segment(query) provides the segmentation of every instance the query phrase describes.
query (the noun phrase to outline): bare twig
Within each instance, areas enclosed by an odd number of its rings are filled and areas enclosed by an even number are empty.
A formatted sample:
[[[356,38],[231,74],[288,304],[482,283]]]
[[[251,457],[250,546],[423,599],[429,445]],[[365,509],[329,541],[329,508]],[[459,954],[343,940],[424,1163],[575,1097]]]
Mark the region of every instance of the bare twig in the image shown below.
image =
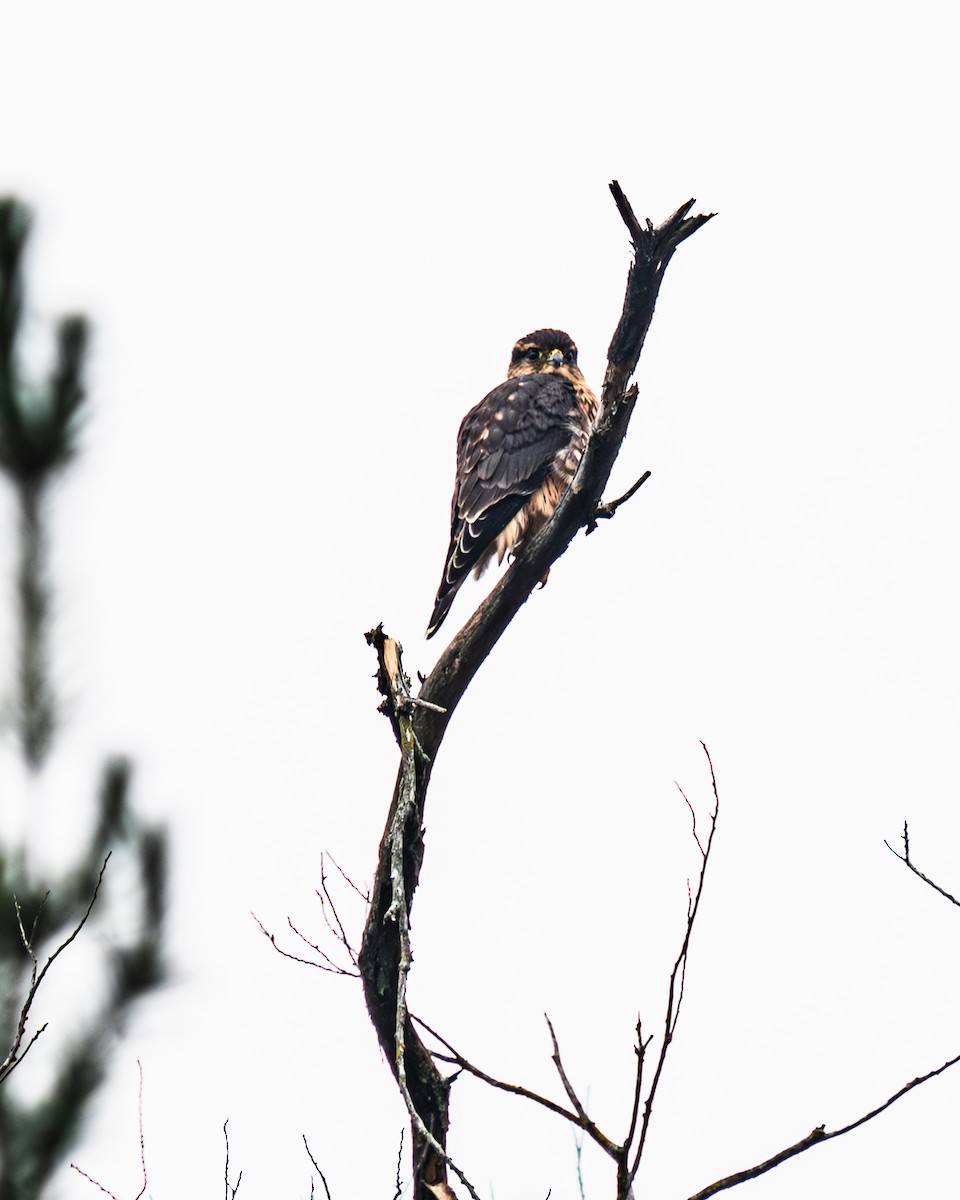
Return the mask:
[[[143,1112],[143,1070],[141,1061],[137,1060],[139,1078],[138,1101],[138,1121],[142,1178],[142,1185],[133,1200],[140,1200],[146,1192],[148,1184],[148,1177],[145,1153],[145,1142]],[[105,1186],[74,1163],[70,1163],[70,1168],[97,1187],[102,1193],[114,1200],[118,1200],[114,1193],[108,1190]]]
[[[34,1033],[25,1047],[21,1050],[31,1009],[39,989],[50,968],[63,951],[76,939],[86,923],[96,902],[111,853],[107,853],[101,868],[92,896],[81,918],[72,931],[51,954],[41,969],[34,947],[39,911],[34,921],[29,936],[25,931],[18,902],[14,899],[21,936],[25,949],[32,961],[30,984],[20,1012],[12,1044],[0,1067],[0,1084],[4,1081],[23,1059],[47,1027],[47,1022]]]
[[[719,798],[715,773],[707,744],[700,742],[709,766],[714,803],[710,821],[710,830],[705,847],[701,842],[694,823],[694,837],[701,855],[701,868],[695,893],[691,896],[688,888],[688,912],[684,939],[670,976],[663,1037],[652,1081],[644,1104],[639,1136],[629,1174],[630,1183],[636,1177],[648,1134],[655,1098],[678,1022],[683,993],[690,943],[703,892],[706,872],[716,830],[719,811]],[[684,796],[689,808],[689,800]]]
[[[356,968],[357,956],[348,936],[329,888],[325,868],[324,855],[321,853],[321,888],[316,892],[321,903],[321,910],[328,927],[344,948]],[[337,865],[336,870],[345,878],[342,871]],[[360,895],[358,888],[351,884]]]
[[[960,1054],[924,1075],[912,1080],[874,1109],[842,1128],[826,1131],[823,1125],[817,1127],[804,1138],[757,1165],[719,1180],[696,1193],[690,1200],[706,1200],[720,1192],[756,1178],[812,1147],[846,1134],[875,1118],[912,1090],[949,1069],[960,1061]]]
[[[631,499],[639,489],[651,476],[651,472],[647,469],[623,495],[613,501],[598,505],[591,520],[587,525],[585,531],[588,536],[596,529],[599,520],[612,518],[620,507]],[[636,390],[634,386],[633,391],[635,400]]]
[[[953,904],[960,907],[960,901],[917,868],[910,856],[910,849],[908,825],[905,820],[902,838],[904,846],[904,853],[900,854],[885,839],[884,843],[891,852],[902,862],[919,878],[929,886]]]
[[[143,1070],[141,1061],[137,1060],[139,1079],[138,1102],[138,1121],[142,1175],[142,1186],[134,1200],[140,1200],[147,1190],[148,1179],[145,1152],[145,1144],[143,1114]]]
[[[228,1130],[229,1119],[224,1121],[223,1130],[225,1141],[225,1164],[224,1177],[225,1191],[224,1196],[225,1200],[234,1200],[239,1190],[242,1178],[242,1169],[239,1174],[235,1185],[231,1185],[229,1180],[230,1148]]]
[[[584,1107],[571,1084],[562,1064],[559,1047],[554,1028],[548,1015],[544,1014],[550,1034],[553,1050],[551,1057],[565,1091],[579,1119],[578,1124],[606,1153],[615,1158],[622,1152],[622,1148],[613,1142],[603,1134],[587,1114]]]
[[[287,920],[288,927],[303,943],[309,947],[325,961],[334,972],[340,974],[355,978],[359,977],[358,972],[349,970],[340,966],[324,951],[317,944],[312,942],[293,922],[289,916]],[[343,942],[344,945],[355,964],[355,957],[348,942]],[[330,927],[329,921],[327,920],[328,927]]]
[[[403,1154],[404,1132],[401,1128],[395,1179],[395,1194],[392,1200],[401,1200],[403,1188],[402,1187],[402,1178],[401,1174]]]
[[[110,1198],[110,1200],[118,1200],[118,1197],[97,1180],[88,1174],[74,1163],[70,1163],[70,1167],[82,1177],[95,1186],[102,1193]]]
[[[642,1023],[639,1015],[636,1026],[637,1043],[634,1049],[637,1060],[634,1091],[630,1122],[627,1136],[624,1141],[624,1146],[628,1148],[632,1146],[636,1130],[641,1100],[646,1050],[652,1041],[652,1035],[645,1040],[642,1036]]]
[[[281,955],[294,961],[335,974],[353,978],[359,978],[357,954],[351,942],[329,885],[326,864],[328,857],[344,881],[365,903],[369,903],[369,896],[360,889],[329,854],[321,853],[321,881],[316,893],[321,905],[321,913],[328,929],[344,949],[355,969],[351,970],[341,965],[316,943],[306,936],[294,923],[291,918],[287,918],[288,927],[298,938],[316,954],[320,961],[303,958],[288,951],[279,945],[275,935],[267,929],[255,914],[251,913],[261,931]]]
[[[508,1083],[495,1078],[476,1066],[462,1055],[441,1035],[419,1017],[412,1018],[425,1029],[450,1052],[447,1056],[433,1050],[433,1057],[445,1062],[450,1062],[494,1088],[529,1100],[538,1104],[580,1128],[585,1128],[579,1114],[568,1110],[549,1099],[522,1086]]]
[[[369,891],[363,891],[343,869],[329,852],[325,852],[325,857],[329,858],[335,868],[351,889],[363,900],[365,904],[369,904],[370,900]]]
[[[318,961],[298,956],[283,948],[278,942],[275,934],[268,930],[253,912],[250,913],[261,931],[276,951],[282,956],[292,961],[313,967],[332,974],[355,978],[359,977],[359,973],[345,968],[338,964],[316,944],[311,942],[293,923],[288,916],[287,921],[290,930],[324,960]]]
[[[304,1145],[309,1158],[314,1168],[320,1177],[327,1200],[332,1200],[330,1191],[325,1177],[323,1172],[320,1168],[310,1148],[305,1135],[302,1135]],[[311,1179],[311,1197],[313,1194],[313,1182]]]
[[[686,805],[690,813],[692,822],[692,833],[702,858],[704,854],[703,847],[698,834],[697,827],[697,818],[695,809],[686,795],[679,783],[675,784]]]

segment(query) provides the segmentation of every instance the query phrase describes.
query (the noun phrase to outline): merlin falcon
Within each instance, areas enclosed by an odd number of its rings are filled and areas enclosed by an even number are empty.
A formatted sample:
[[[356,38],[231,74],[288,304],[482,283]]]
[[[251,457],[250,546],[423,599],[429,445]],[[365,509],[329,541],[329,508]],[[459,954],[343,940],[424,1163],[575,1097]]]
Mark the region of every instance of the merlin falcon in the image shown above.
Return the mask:
[[[450,545],[426,637],[432,638],[444,620],[460,586],[472,570],[478,579],[495,555],[499,563],[547,523],[574,476],[597,414],[598,403],[577,365],[577,347],[566,332],[544,328],[521,338],[513,348],[507,378],[464,417],[457,440],[457,468],[452,504]]]

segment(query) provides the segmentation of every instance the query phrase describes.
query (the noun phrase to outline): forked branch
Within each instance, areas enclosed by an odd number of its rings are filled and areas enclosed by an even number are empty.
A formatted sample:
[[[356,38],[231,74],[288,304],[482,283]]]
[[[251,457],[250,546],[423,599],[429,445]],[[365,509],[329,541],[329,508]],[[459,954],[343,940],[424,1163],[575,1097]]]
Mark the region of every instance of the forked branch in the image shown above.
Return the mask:
[[[902,837],[903,849],[902,854],[897,851],[885,840],[886,847],[919,878],[934,890],[953,904],[960,907],[960,901],[918,868],[911,859],[908,824],[905,820]]]

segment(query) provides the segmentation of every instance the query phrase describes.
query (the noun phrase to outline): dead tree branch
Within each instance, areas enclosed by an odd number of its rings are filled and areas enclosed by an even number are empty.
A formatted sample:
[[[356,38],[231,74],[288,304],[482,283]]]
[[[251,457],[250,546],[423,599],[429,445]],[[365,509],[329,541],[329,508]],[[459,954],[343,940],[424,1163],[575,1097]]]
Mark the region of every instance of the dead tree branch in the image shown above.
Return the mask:
[[[629,387],[651,322],[664,273],[677,247],[713,215],[689,215],[695,201],[690,200],[658,226],[639,223],[617,182],[610,189],[631,237],[634,257],[629,271],[622,314],[609,347],[598,420],[572,483],[548,524],[523,547],[511,567],[441,656],[415,697],[402,667],[400,644],[385,634],[381,625],[366,636],[378,655],[378,687],[384,698],[381,708],[390,721],[401,752],[401,762],[380,851],[358,963],[363,980],[368,1010],[411,1116],[413,1132],[414,1200],[453,1195],[446,1180],[448,1164],[473,1196],[473,1190],[446,1155],[449,1088],[409,1017],[405,995],[410,962],[409,917],[423,856],[423,818],[431,770],[450,719],[472,678],[533,590],[580,530],[613,513],[628,496],[604,507],[601,497],[626,434],[637,397],[637,387]]]

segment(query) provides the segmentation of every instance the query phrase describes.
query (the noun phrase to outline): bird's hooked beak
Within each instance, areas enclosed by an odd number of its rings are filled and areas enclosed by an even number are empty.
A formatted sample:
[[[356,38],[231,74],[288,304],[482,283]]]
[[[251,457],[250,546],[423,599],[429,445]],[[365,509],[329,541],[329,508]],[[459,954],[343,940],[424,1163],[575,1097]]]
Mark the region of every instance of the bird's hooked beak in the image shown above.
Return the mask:
[[[548,364],[557,367],[562,366],[564,359],[563,352],[558,349],[551,350],[551,352],[547,360]]]

